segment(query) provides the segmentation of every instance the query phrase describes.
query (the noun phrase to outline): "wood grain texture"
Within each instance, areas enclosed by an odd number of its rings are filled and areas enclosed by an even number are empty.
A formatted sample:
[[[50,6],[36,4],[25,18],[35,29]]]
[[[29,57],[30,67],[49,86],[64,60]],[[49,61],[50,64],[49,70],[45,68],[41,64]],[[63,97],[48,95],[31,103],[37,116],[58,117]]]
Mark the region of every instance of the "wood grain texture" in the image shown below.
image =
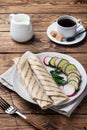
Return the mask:
[[[87,52],[87,38],[86,38],[82,41],[81,42],[81,43],[73,45],[74,46],[65,46],[57,44],[54,43],[50,41],[46,34],[46,32],[34,32],[34,36],[33,39],[32,39],[29,41],[25,43],[18,43],[12,40],[12,39],[9,33],[7,32],[0,32],[1,37],[0,38],[1,39],[0,43],[1,47],[0,48],[0,52],[5,52],[3,53],[10,52],[22,52],[22,53],[28,50],[33,52],[36,53],[48,51],[59,52],[66,52],[64,53],[73,52],[77,52],[81,53],[83,52]]]
[[[33,4],[31,5],[36,4],[61,4],[68,3],[72,2],[73,3],[77,1],[75,0],[66,0],[68,1],[62,0],[63,1],[59,0],[48,0],[50,1],[44,0],[45,1],[41,0],[14,0],[16,1],[6,0],[7,1],[0,0],[0,5],[13,5],[16,4],[16,5],[20,4],[18,5],[22,4],[20,5],[27,4]],[[79,1],[80,0],[78,0],[78,1]]]
[[[55,3],[55,5],[51,4],[40,4],[36,3],[38,4],[28,4],[18,5],[20,4],[16,5],[16,7],[15,9],[15,5],[9,5],[11,6],[4,5],[0,6],[0,12],[3,13],[35,13],[33,14],[42,13],[54,13],[54,14],[59,12],[66,13],[64,12],[71,13],[76,13],[78,9],[78,13],[86,13],[87,11],[86,12],[87,4],[79,4],[79,7],[78,4],[71,4],[73,3],[69,4],[64,4],[61,6],[60,7],[61,4],[56,5]]]
[[[84,126],[87,126],[87,120],[86,116],[80,115],[73,115],[70,119],[65,117],[63,117],[60,115],[46,115],[48,116],[42,115],[36,115],[38,116],[34,115],[28,115],[33,117],[32,118],[36,121],[36,120],[39,121],[40,124],[46,128],[46,130],[52,129],[53,130],[59,130],[57,129],[61,130],[65,130],[63,129],[70,130],[76,130],[74,129],[79,130],[83,129]],[[17,123],[19,127],[19,128],[23,128],[23,127],[27,126],[27,122],[25,125],[25,121],[24,123],[21,119],[17,118]],[[20,123],[22,122],[22,124],[20,127]]]
[[[26,4],[25,5],[27,4],[32,4],[30,5],[37,4],[51,4],[56,5],[54,4],[58,5],[56,4],[62,4],[67,3],[65,4],[70,3],[79,3],[77,2],[82,3],[83,3],[87,0],[66,0],[68,1],[62,0],[63,1],[59,0],[48,0],[50,1],[44,0],[45,1],[41,0],[14,0],[16,1],[6,0],[7,1],[0,0],[0,6],[3,5],[15,5],[13,4],[19,5],[17,4],[22,5]]]
[[[67,54],[77,59],[84,67],[87,72],[87,70],[87,37],[82,41],[81,42],[81,43],[70,46],[65,46],[53,43],[53,42],[49,40],[46,34],[47,28],[50,24],[54,22],[59,16],[64,15],[72,15],[82,20],[83,22],[84,27],[87,27],[87,4],[86,0],[55,0],[13,0],[15,1],[9,0],[0,0],[0,74],[1,74],[7,70],[7,69],[13,65],[13,63],[12,59],[18,56],[22,56],[22,54],[28,50],[31,51],[36,54],[42,52],[58,52],[62,53]],[[20,110],[22,112],[33,119],[34,120],[41,124],[47,130],[84,130],[84,128],[87,128],[87,95],[72,114],[70,118],[68,118],[53,111],[49,109],[44,111],[39,108],[40,107],[36,105],[26,101],[14,92],[8,89],[4,86],[0,84],[0,96],[2,97],[12,105],[16,105]],[[33,26],[34,33],[34,37],[29,41],[25,43],[18,43],[12,40],[11,36],[10,35],[10,24],[9,15],[12,13],[27,13],[31,18]],[[35,130],[32,126],[17,116],[12,116],[5,114],[0,108],[0,130]]]
[[[87,2],[87,0],[75,0],[75,3],[86,4]]]
[[[87,22],[86,18],[87,14],[83,14],[83,13],[79,15],[78,13],[65,13],[67,12],[63,13],[59,12],[54,15],[54,13],[47,14],[49,13],[45,14],[40,14],[34,15],[36,14],[29,14],[28,12],[28,14],[31,18],[31,19],[33,26],[33,30],[36,32],[46,32],[47,31],[47,27],[51,24],[56,21],[56,20],[59,16],[67,14],[65,15],[71,15],[77,18],[77,19],[81,19],[83,23],[84,27],[87,27]],[[10,31],[10,24],[9,15],[11,14],[0,14],[0,31],[2,32],[6,31],[6,32]]]

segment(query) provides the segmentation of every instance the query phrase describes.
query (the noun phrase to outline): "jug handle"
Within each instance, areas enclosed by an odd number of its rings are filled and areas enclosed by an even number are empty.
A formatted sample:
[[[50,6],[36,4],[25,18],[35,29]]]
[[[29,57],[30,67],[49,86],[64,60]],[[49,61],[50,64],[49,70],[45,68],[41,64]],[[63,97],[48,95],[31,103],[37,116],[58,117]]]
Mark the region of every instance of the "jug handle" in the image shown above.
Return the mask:
[[[10,13],[9,18],[11,21],[12,17],[16,16],[14,15],[16,14],[11,14]]]

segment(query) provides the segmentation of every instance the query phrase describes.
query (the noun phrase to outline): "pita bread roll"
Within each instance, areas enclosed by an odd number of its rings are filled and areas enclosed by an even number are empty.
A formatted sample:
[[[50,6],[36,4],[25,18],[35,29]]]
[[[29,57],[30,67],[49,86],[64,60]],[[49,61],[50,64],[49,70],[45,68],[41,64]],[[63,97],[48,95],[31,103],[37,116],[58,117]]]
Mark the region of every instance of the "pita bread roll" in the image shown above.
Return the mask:
[[[53,104],[56,105],[63,103],[61,102],[65,102],[69,99],[68,98],[62,91],[54,81],[52,77],[45,68],[38,57],[36,55],[32,54],[29,56],[28,55],[28,60],[30,64],[33,71],[37,77],[37,78],[39,81],[41,85],[44,89],[45,90],[47,95],[53,100]]]
[[[33,100],[37,102],[37,103],[41,108],[42,109],[46,109],[52,106],[52,100],[48,97],[44,91],[37,82],[37,80],[35,78],[34,74],[33,74],[29,64],[26,58],[16,58],[12,60],[14,61],[14,62],[18,71],[18,74],[19,78],[21,81],[26,90],[30,93],[29,94]]]

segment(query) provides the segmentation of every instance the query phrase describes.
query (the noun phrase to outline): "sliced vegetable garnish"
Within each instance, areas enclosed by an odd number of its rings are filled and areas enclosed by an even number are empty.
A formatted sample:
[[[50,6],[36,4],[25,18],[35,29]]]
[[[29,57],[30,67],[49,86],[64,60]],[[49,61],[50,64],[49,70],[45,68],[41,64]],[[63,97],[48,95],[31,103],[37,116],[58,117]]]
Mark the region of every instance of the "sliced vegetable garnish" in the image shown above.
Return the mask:
[[[79,89],[78,83],[74,80],[72,80],[67,83],[70,84],[71,84],[75,87],[76,91]]]
[[[55,64],[55,60],[56,62],[57,57],[52,57],[49,62],[49,65],[52,67],[56,67]]]
[[[46,66],[49,66],[49,62],[51,58],[51,56],[45,56],[43,60],[43,61]]]
[[[62,59],[59,63],[57,67],[59,68],[60,66],[61,68],[65,65],[63,64],[68,64],[69,63],[68,60],[64,59]]]
[[[64,92],[65,90],[66,95],[71,96],[73,96],[79,89],[80,84],[82,79],[81,80],[81,75],[79,71],[75,65],[71,63],[66,59],[64,59],[59,57],[53,56],[55,57],[47,56],[46,56],[43,61],[46,66],[52,67],[55,69],[50,71],[50,72],[54,80],[58,85],[59,86],[61,87],[59,88],[63,87]],[[66,82],[65,77],[66,75],[67,80]]]
[[[63,58],[57,58],[55,61],[55,67],[57,67],[59,63],[62,59]]]
[[[75,87],[73,86],[74,85],[68,84],[64,86],[63,91],[66,95],[70,97],[74,95],[76,92]]]

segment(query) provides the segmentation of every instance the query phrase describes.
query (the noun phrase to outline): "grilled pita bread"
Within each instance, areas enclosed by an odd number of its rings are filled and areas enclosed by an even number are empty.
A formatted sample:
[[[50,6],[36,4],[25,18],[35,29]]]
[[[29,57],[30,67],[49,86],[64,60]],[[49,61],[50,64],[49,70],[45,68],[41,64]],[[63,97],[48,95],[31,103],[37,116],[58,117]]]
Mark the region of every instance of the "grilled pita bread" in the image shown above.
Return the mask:
[[[39,56],[37,56],[33,54],[32,53],[29,57],[28,55],[28,61],[31,66],[32,70],[35,74],[41,85],[44,89],[46,93],[53,101],[53,105],[57,105],[67,101],[68,99],[68,98],[62,91],[54,81],[52,78],[52,77],[45,68],[38,57]]]
[[[37,103],[41,108],[42,109],[46,109],[52,106],[52,100],[47,96],[45,92],[40,86],[37,82],[37,81],[33,73],[32,72],[31,68],[26,58],[18,58],[20,57],[13,59],[14,62],[18,71],[18,74],[19,78],[21,81],[26,90],[30,93],[29,94],[33,100],[37,102]]]

